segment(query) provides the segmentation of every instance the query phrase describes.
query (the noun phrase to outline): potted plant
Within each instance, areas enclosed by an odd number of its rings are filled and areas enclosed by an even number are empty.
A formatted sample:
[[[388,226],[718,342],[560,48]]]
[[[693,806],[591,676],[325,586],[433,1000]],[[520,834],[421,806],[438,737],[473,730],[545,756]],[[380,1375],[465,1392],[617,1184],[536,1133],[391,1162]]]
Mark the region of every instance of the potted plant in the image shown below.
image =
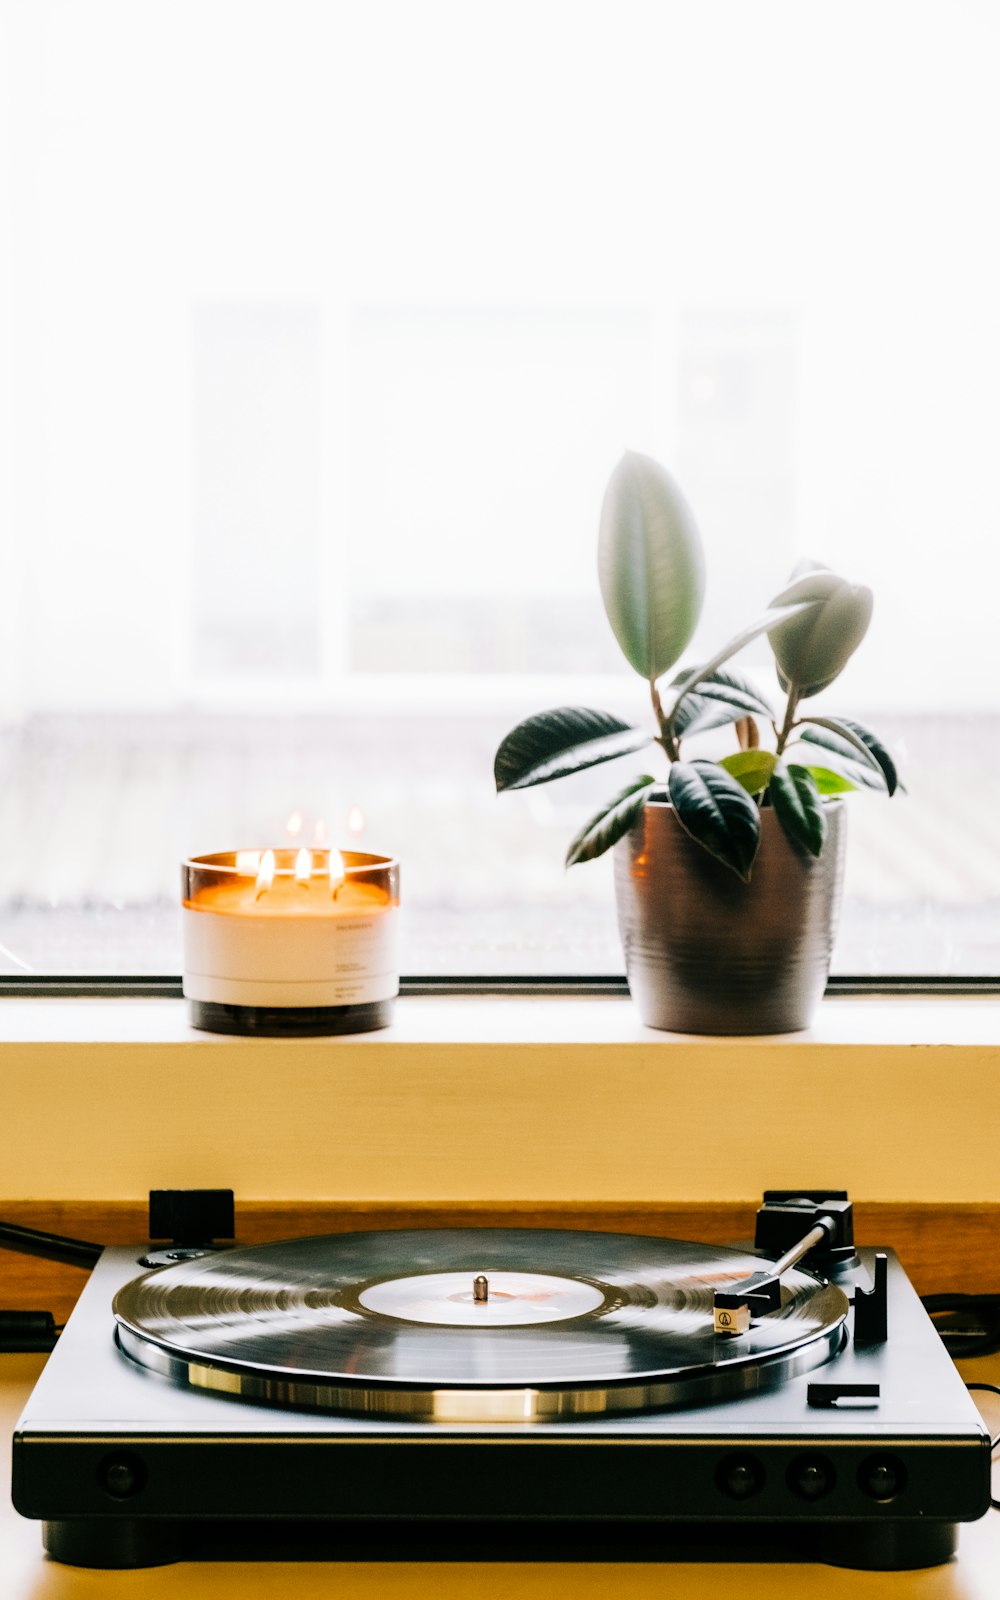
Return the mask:
[[[702,546],[692,514],[669,472],[651,458],[628,452],[610,477],[601,510],[598,576],[607,617],[627,662],[649,683],[653,730],[637,728],[606,712],[570,705],[529,717],[510,731],[496,752],[495,779],[500,792],[545,783],[649,746],[657,747],[667,773],[636,776],[587,822],[568,848],[567,866],[593,859],[614,846],[616,900],[630,988],[644,1022],[657,1028],[706,1033],[785,1032],[806,1026],[826,983],[839,909],[845,841],[843,795],[862,786],[893,795],[899,783],[892,758],[877,737],[852,719],[813,710],[811,700],[835,680],[866,633],[872,610],[872,593],[813,563],[802,563],[765,611],[705,662],[679,671],[665,683],[694,633],[705,589]],[[777,710],[731,659],[761,633],[769,639],[785,703]],[[732,725],[736,748],[718,761],[688,756],[684,745],[693,735]]]

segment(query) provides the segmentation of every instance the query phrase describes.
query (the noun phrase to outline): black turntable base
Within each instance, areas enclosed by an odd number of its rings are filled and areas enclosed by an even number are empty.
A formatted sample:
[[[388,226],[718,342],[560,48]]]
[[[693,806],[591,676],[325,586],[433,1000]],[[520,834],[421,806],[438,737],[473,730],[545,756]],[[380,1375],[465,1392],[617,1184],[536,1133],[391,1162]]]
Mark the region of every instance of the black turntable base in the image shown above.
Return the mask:
[[[828,1208],[800,1246],[785,1247],[802,1228],[793,1201],[783,1240],[757,1252],[595,1233],[477,1230],[357,1234],[195,1254],[140,1276],[142,1248],[105,1250],[14,1435],[14,1501],[21,1514],[44,1521],[46,1547],[55,1558],[85,1566],[142,1566],[221,1548],[247,1555],[302,1548],[329,1556],[494,1555],[690,1559],[698,1544],[718,1561],[726,1552],[884,1569],[936,1565],[954,1551],[957,1523],[982,1516],[989,1504],[990,1437],[898,1262],[835,1238]]]

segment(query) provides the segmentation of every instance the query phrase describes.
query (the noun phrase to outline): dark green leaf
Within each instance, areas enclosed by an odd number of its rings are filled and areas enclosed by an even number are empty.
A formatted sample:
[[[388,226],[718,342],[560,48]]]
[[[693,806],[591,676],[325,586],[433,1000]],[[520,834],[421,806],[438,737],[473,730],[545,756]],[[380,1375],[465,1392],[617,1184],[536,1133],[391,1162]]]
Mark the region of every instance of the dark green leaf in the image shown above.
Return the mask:
[[[563,707],[530,717],[516,726],[501,742],[495,757],[495,780],[498,791],[522,788],[546,782],[638,750],[650,741],[650,735],[625,723],[612,714],[581,707]]]
[[[833,795],[855,791],[858,785],[843,775],[826,767],[810,765],[806,765],[804,769],[811,775],[820,795]]]
[[[732,870],[744,881],[749,881],[752,863],[759,843],[760,821],[758,810],[743,787],[723,768],[714,762],[697,760],[690,762],[674,762],[670,768],[668,789],[678,820],[687,833],[710,854]]]
[[[883,770],[873,751],[868,746],[851,728],[845,720],[827,717],[811,716],[808,723],[796,729],[796,737],[805,742],[818,745],[842,758],[867,767],[876,774],[879,787],[887,787]]]
[[[772,777],[769,792],[772,805],[784,832],[792,842],[804,848],[816,858],[821,854],[826,835],[827,824],[820,793],[809,771],[805,767],[778,762]]]
[[[774,627],[777,623],[814,609],[821,603],[816,600],[807,600],[792,604],[773,607],[738,633],[705,664],[684,675],[686,681],[674,689],[673,695],[667,695],[663,710],[666,724],[672,726],[685,699],[705,680],[711,679],[720,667],[755,638]]]
[[[834,764],[837,772],[859,789],[865,789],[885,796],[886,790],[882,775],[862,763],[834,757]]]
[[[626,834],[636,821],[652,791],[659,787],[650,776],[643,775],[625,788],[597,814],[591,818],[573,841],[567,854],[565,863],[566,867],[600,856]]]
[[[646,679],[655,680],[677,661],[693,634],[701,610],[704,588],[704,562],[700,537],[691,512],[676,483],[661,465],[645,455],[627,451],[609,479],[602,507],[598,559],[600,587],[609,622],[627,661]]]
[[[862,725],[848,718],[838,718],[839,722],[862,742],[878,764],[884,776],[887,790],[890,797],[899,789],[904,789],[899,782],[896,765],[892,757],[876,735]]]
[[[774,720],[774,710],[750,679],[736,669],[718,669],[708,677],[699,676],[701,668],[692,668],[677,676],[671,684],[672,688],[680,687],[687,680],[698,676],[698,690],[683,700],[674,719],[673,728],[677,738],[735,722],[748,714]]]
[[[776,757],[772,752],[759,748],[744,751],[722,758],[718,764],[726,769],[749,794],[755,795],[767,788],[776,763]]]
[[[832,736],[829,742],[821,738],[805,739],[806,729],[796,736],[796,744],[785,749],[786,758],[794,752],[801,765],[810,766],[820,747],[823,751],[825,764],[857,788],[869,790],[885,795],[886,789],[882,771],[869,764],[863,764],[834,746]]]

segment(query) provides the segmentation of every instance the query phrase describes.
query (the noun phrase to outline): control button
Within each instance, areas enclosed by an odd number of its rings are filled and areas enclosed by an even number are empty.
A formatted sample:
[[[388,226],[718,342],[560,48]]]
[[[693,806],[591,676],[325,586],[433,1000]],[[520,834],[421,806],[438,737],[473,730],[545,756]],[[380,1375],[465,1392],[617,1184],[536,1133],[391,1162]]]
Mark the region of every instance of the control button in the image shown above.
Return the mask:
[[[862,1491],[873,1499],[882,1502],[887,1502],[895,1498],[906,1485],[906,1471],[901,1461],[892,1456],[876,1455],[863,1461],[858,1473],[858,1483]]]
[[[821,1455],[809,1455],[797,1458],[789,1467],[786,1478],[789,1488],[799,1497],[808,1501],[818,1500],[830,1492],[836,1481],[836,1474],[831,1462]]]
[[[139,1458],[131,1456],[114,1456],[106,1459],[101,1465],[98,1473],[99,1479],[108,1494],[117,1499],[126,1499],[138,1492],[145,1485],[146,1473],[143,1464]]]
[[[807,1405],[816,1408],[851,1408],[878,1407],[881,1387],[878,1383],[844,1383],[810,1382],[807,1387]]]
[[[149,1250],[138,1259],[139,1264],[154,1269],[171,1264],[200,1258],[212,1252],[206,1247],[171,1246]]]
[[[747,1454],[736,1454],[724,1458],[716,1472],[716,1486],[731,1499],[745,1500],[758,1493],[766,1480],[763,1468],[755,1457]]]

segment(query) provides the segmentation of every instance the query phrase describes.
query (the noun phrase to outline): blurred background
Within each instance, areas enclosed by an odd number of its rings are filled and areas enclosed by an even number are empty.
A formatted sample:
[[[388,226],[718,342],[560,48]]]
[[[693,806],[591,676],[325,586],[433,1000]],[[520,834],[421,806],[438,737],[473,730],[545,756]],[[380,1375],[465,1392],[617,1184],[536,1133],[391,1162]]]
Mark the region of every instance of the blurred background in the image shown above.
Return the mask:
[[[593,809],[645,763],[634,757],[534,791],[496,797],[491,776],[495,744],[518,719],[557,704],[586,704],[648,721],[648,690],[621,659],[601,609],[595,567],[603,484],[626,446],[656,455],[681,482],[707,544],[708,602],[685,661],[696,663],[763,607],[807,554],[875,589],[874,623],[856,659],[814,707],[869,723],[894,750],[910,793],[892,800],[851,795],[848,888],[834,971],[857,974],[994,975],[1000,967],[1000,698],[996,620],[1000,521],[1000,236],[995,217],[1000,12],[975,0],[804,7],[796,3],[512,0],[501,10],[439,0],[176,0],[169,8],[118,0],[0,0],[0,572],[0,975],[179,972],[178,861],[188,853],[304,840],[395,854],[402,860],[406,973],[611,973],[621,971],[608,860],[563,871],[567,842]],[[766,644],[740,659],[776,695]]]

